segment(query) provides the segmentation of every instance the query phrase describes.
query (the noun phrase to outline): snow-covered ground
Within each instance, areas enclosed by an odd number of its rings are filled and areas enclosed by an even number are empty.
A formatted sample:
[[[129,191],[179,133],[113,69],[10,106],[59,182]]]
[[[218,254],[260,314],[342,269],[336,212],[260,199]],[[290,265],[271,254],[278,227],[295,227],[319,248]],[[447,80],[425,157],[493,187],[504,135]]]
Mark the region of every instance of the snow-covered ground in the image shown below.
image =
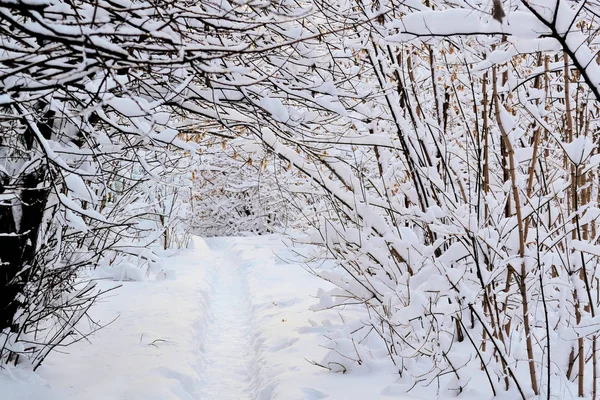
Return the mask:
[[[66,353],[54,352],[35,375],[24,367],[14,367],[0,372],[1,399],[100,400],[138,399],[177,400],[199,399],[214,400],[279,399],[283,400],[352,399],[415,399],[402,393],[409,387],[397,383],[392,369],[382,362],[380,369],[375,362],[345,374],[330,372],[309,362],[321,363],[332,343],[325,338],[333,325],[340,325],[343,317],[335,311],[312,312],[309,307],[318,302],[314,296],[319,288],[327,288],[327,283],[308,273],[301,264],[292,262],[294,251],[286,248],[276,235],[243,238],[194,239],[194,248],[166,260],[165,265],[169,279],[119,282],[123,287],[107,296],[95,307],[94,315],[100,323],[110,323],[90,338],[66,349]],[[105,288],[116,285],[113,280],[99,282]]]

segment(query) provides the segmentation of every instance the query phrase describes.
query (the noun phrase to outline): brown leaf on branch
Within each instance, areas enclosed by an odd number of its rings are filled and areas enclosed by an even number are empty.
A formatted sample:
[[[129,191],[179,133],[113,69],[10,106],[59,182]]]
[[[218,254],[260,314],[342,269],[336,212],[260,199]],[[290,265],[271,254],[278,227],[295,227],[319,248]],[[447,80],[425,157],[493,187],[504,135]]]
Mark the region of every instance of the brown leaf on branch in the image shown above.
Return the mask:
[[[503,19],[506,15],[503,9],[502,2],[501,0],[493,0],[493,2],[492,17],[501,23]]]

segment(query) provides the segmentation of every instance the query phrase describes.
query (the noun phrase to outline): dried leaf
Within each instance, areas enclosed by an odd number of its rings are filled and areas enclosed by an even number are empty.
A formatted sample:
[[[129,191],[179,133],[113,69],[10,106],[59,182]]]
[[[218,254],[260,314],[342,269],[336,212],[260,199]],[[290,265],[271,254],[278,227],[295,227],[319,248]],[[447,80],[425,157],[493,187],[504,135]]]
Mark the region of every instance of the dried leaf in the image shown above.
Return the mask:
[[[503,9],[503,6],[501,0],[493,0],[493,4],[492,15],[493,18],[501,23],[503,19],[506,15]]]

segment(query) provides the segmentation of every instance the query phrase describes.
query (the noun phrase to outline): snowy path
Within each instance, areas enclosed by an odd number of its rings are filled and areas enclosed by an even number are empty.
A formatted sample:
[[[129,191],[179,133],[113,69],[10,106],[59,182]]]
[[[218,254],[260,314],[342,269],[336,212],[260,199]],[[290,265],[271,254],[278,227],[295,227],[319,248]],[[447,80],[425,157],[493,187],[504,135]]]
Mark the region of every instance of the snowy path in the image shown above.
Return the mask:
[[[256,354],[252,343],[251,310],[245,271],[246,265],[242,264],[240,260],[233,257],[234,251],[228,247],[220,248],[217,241],[207,241],[215,256],[215,277],[211,305],[211,321],[207,327],[204,346],[204,383],[201,399],[206,400],[250,400],[255,398],[256,388],[258,387],[255,366]]]
[[[345,329],[350,315],[346,309],[343,324],[337,311],[332,310],[315,313],[308,309],[318,301],[314,296],[319,287],[330,288],[327,283],[309,274],[296,262],[298,249],[287,249],[279,236],[203,239],[194,237],[194,249],[165,259],[163,266],[171,278],[163,281],[156,272],[147,274],[141,281],[115,281],[108,279],[97,282],[103,289],[123,285],[99,302],[93,313],[97,322],[108,325],[92,336],[89,342],[81,341],[63,352],[54,352],[34,375],[26,367],[0,371],[0,400],[328,400],[407,400],[415,398],[403,395],[410,386],[397,381],[395,372],[386,361],[369,360],[363,368],[344,374],[333,374],[306,361],[323,362],[332,333],[343,342],[347,334],[334,327]]]

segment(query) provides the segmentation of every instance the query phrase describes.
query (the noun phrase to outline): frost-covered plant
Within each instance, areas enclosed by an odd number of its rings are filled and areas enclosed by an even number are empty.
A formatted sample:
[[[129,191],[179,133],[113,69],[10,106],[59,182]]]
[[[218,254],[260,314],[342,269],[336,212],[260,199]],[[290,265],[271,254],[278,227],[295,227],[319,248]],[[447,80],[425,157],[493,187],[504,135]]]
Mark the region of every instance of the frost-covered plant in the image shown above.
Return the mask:
[[[321,13],[304,20],[302,26],[285,32],[302,39],[270,80],[280,91],[273,90],[259,105],[270,117],[254,130],[270,150],[302,172],[312,185],[307,192],[329,203],[313,221],[316,228],[310,238],[338,260],[342,274],[322,276],[339,287],[328,294],[322,292],[322,308],[362,303],[370,318],[354,334],[354,342],[336,339],[333,354],[336,364],[344,353],[344,371],[383,351],[408,383],[430,385],[454,394],[470,390],[486,396],[507,391],[520,398],[578,395],[597,398],[597,330],[598,184],[598,123],[599,79],[596,2],[538,1],[430,1],[314,2]]]
[[[153,261],[152,243],[171,246],[187,233],[180,224],[189,198],[183,191],[190,175],[189,160],[181,160],[195,151],[197,146],[182,139],[182,134],[204,124],[229,125],[239,123],[239,114],[228,114],[232,103],[241,103],[240,112],[247,112],[253,104],[239,95],[255,76],[239,60],[251,63],[278,48],[260,37],[265,25],[278,25],[278,14],[296,6],[292,4],[240,6],[234,2],[134,1],[43,0],[0,3],[2,55],[0,62],[2,128],[0,150],[0,363],[26,358],[38,367],[50,350],[83,337],[75,326],[84,317],[99,292],[81,276],[82,269],[105,264],[144,265]],[[289,11],[293,19],[302,14]]]
[[[214,236],[226,236],[250,234],[261,234],[283,231],[296,217],[294,208],[290,207],[286,189],[293,179],[288,163],[283,167],[278,159],[266,152],[260,142],[251,136],[244,135],[238,131],[238,136],[229,140],[217,135],[206,135],[196,138],[200,146],[200,161],[194,173],[194,185],[192,194],[193,216],[192,224],[196,234],[207,237]]]

